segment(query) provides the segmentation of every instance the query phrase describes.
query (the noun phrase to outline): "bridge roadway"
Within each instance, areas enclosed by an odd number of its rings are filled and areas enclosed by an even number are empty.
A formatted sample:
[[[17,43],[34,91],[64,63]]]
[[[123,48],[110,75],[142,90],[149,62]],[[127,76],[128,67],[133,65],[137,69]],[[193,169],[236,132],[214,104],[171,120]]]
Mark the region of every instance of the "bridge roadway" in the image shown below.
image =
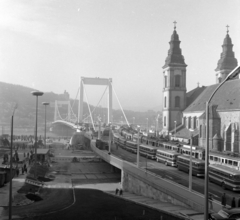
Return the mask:
[[[162,178],[164,178],[184,186],[188,188],[189,178],[189,174],[178,170],[176,167],[173,167],[167,166],[162,163],[157,162],[154,160],[145,158],[145,157],[140,156],[140,166],[141,168],[146,170],[147,168],[147,172],[150,172],[155,174]],[[221,197],[223,192],[227,193],[226,194],[227,200],[227,204],[231,206],[231,202],[233,197],[237,198],[239,197],[239,193],[228,190],[223,190],[220,186],[213,183],[209,182],[209,192],[213,195],[213,199],[216,200],[221,201]],[[136,166],[136,154],[134,154],[123,149],[119,147],[117,147],[113,144],[111,148],[111,153],[119,158],[120,158],[124,160],[135,164]],[[194,176],[192,177],[193,187],[192,185],[193,190],[199,193],[204,194],[204,178]]]
[[[170,180],[162,177],[153,173],[152,172],[152,168],[156,168],[155,165],[162,166],[162,165],[155,162],[151,160],[147,160],[148,164],[148,173],[145,169],[146,167],[146,158],[141,157],[140,164],[141,167],[139,168],[136,167],[136,155],[129,153],[126,156],[118,147],[118,150],[113,148],[110,156],[107,151],[103,151],[96,148],[95,143],[95,139],[91,143],[91,147],[95,153],[96,153],[104,160],[114,166],[122,170],[122,185],[124,179],[123,175],[126,174],[134,178],[151,187],[164,193],[170,197],[175,198],[180,201],[187,206],[193,209],[198,211],[203,212],[204,208],[204,198],[203,194],[193,191],[189,191],[189,189],[172,181],[170,176]],[[213,208],[216,212],[220,210],[221,206],[218,201],[214,200],[213,204]],[[119,151],[119,154],[116,154],[116,151]],[[163,166],[160,170],[163,171]],[[139,188],[138,185],[134,187]],[[170,167],[167,168],[170,170]],[[122,157],[121,159],[118,157]],[[149,172],[150,168],[151,172]]]

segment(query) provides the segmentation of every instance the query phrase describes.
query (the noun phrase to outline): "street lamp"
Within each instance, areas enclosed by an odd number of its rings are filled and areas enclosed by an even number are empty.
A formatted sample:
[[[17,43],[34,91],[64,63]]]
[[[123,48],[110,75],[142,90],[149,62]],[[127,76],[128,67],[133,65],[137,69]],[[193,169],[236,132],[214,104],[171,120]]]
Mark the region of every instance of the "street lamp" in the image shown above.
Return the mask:
[[[193,135],[191,131],[190,144],[190,159],[189,174],[189,191],[192,191],[192,151],[193,139]],[[194,130],[189,130],[192,131]]]
[[[205,160],[205,191],[204,193],[205,197],[204,216],[204,220],[208,220],[208,211],[209,213],[208,207],[209,209],[208,199],[209,193],[208,195],[208,191],[209,175],[208,177],[209,171],[209,105],[212,99],[215,94],[223,84],[227,81],[232,79],[237,76],[240,72],[240,66],[239,66],[229,73],[227,77],[223,80],[213,92],[210,97],[206,103],[206,141]]]
[[[51,104],[47,102],[45,102],[41,103],[45,106],[45,128],[44,139],[45,149],[46,147],[46,109],[47,105]]]
[[[158,130],[158,123],[159,113],[156,118],[156,138],[158,138],[158,133],[159,135]]]
[[[36,114],[35,129],[35,165],[37,162],[37,125],[38,109],[38,96],[42,96],[44,93],[39,91],[33,91],[32,93],[31,91],[32,95],[36,96]],[[34,173],[36,179],[36,167],[35,169],[35,172]]]
[[[149,131],[148,126],[148,118],[146,118],[147,122],[147,138],[148,136],[148,129]]]
[[[11,118],[11,142],[10,157],[10,177],[9,192],[9,220],[13,219],[12,218],[12,156],[13,140],[13,120],[15,111],[17,108],[17,102],[14,107],[13,112]]]
[[[140,149],[139,151],[140,139],[140,128],[141,127],[137,126],[138,135],[137,144],[137,168],[139,168],[140,163],[139,165],[139,160],[140,156],[139,158]]]
[[[176,127],[177,121],[174,121],[175,127],[175,140],[176,138]]]

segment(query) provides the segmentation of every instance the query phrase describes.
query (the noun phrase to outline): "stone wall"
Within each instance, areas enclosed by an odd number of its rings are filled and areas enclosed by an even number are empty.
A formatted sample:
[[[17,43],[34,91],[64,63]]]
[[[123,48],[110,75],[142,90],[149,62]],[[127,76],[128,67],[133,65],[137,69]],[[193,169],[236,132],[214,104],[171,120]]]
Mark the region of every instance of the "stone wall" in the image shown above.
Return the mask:
[[[173,204],[182,206],[190,208],[189,207],[191,206],[189,206],[182,201],[179,200],[169,194],[165,194],[167,193],[163,191],[165,190],[161,190],[161,187],[157,186],[155,187],[151,186],[154,184],[149,185],[148,183],[144,182],[138,178],[126,172],[123,172],[122,170],[122,187],[124,191],[127,191],[135,194],[138,195],[146,196],[146,197],[150,198],[164,202],[168,202]],[[202,211],[202,209],[198,210],[201,211]]]

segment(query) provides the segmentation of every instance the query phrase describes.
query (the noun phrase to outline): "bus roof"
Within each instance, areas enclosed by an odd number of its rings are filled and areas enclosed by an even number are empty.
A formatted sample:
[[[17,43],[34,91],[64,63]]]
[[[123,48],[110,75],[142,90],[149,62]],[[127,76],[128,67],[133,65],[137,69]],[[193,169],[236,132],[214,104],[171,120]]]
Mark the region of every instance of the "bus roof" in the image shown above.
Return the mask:
[[[224,165],[218,164],[210,164],[209,168],[212,168],[220,170],[228,173],[234,175],[240,175],[240,171],[235,169],[236,168],[232,168]]]
[[[157,149],[157,152],[165,152],[179,155],[181,154],[173,150]]]
[[[236,160],[234,161],[239,161],[240,159],[239,157],[235,157],[225,154],[214,152],[209,152],[209,155],[212,156],[222,157],[227,159]]]
[[[160,149],[154,146],[151,146],[143,144],[140,144],[140,146],[151,149],[157,149],[155,150]]]
[[[192,158],[192,161],[200,163],[205,163],[205,161],[200,159],[194,158]],[[179,155],[178,158],[189,159],[190,161],[190,156],[183,155]]]

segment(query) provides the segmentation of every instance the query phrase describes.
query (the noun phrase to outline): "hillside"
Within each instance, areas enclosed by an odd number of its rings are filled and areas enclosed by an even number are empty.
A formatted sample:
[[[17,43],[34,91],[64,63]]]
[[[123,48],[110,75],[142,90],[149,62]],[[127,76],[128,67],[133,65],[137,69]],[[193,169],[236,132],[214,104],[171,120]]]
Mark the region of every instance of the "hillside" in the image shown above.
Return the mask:
[[[16,85],[0,82],[0,125],[9,125],[10,123],[11,117],[15,103],[18,103],[18,106],[14,116],[14,124],[18,126],[33,126],[35,121],[36,107],[36,97],[31,94],[32,91],[37,90],[19,85]],[[50,122],[54,120],[54,104],[55,100],[63,101],[68,100],[68,93],[60,94],[56,94],[52,92],[45,92],[43,96],[39,97],[38,106],[38,120],[39,124],[44,123],[45,112],[44,114],[44,107],[41,102],[48,102],[52,105],[47,107],[47,121]],[[135,118],[134,123],[146,124],[146,118],[148,118],[149,124],[155,124],[155,118],[157,114],[155,111],[139,112],[125,110],[125,113],[130,123],[134,122],[133,121],[133,117]],[[106,117],[107,113],[107,108],[97,108],[95,112],[95,117],[100,114],[102,118]],[[113,115],[114,121],[121,120],[121,116],[123,119],[123,113],[119,110],[113,110]],[[67,106],[59,107],[59,110],[62,116],[62,117],[67,114]],[[78,101],[76,99],[73,110],[76,115],[77,113]],[[84,112],[88,112],[87,104],[84,102]],[[74,102],[71,98],[71,107]],[[91,106],[89,107],[92,109],[95,107]]]

